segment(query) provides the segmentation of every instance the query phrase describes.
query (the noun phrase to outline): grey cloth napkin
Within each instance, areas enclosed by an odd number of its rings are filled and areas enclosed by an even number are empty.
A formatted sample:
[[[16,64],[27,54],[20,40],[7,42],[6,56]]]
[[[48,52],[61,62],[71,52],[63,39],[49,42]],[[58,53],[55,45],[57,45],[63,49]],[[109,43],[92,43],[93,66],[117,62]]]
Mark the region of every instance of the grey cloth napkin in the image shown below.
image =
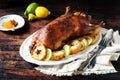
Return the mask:
[[[103,27],[101,31],[102,35],[104,35],[106,37],[112,37],[112,40],[111,45],[107,46],[101,53],[97,58],[96,61],[96,63],[93,69],[87,69],[83,71],[79,71],[78,68],[83,64],[80,64],[88,59],[88,56],[90,56],[90,54],[87,54],[82,57],[84,58],[79,58],[75,60],[68,63],[56,65],[51,65],[47,66],[43,65],[39,65],[38,67],[35,67],[35,69],[45,74],[51,75],[62,76],[66,76],[81,75],[89,75],[93,73],[96,74],[102,74],[113,73],[117,72],[114,67],[111,63],[111,61],[117,61],[118,57],[119,59],[120,51],[120,36],[118,31],[114,31],[111,29],[108,30],[104,28]],[[92,50],[94,51],[97,49]]]

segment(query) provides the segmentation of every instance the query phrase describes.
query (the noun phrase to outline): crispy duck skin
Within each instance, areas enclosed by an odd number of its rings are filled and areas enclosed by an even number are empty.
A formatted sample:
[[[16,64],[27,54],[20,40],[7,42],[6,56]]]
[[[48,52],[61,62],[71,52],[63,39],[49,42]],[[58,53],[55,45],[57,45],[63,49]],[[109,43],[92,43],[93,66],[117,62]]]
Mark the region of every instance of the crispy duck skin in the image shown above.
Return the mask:
[[[50,23],[43,27],[39,30],[36,33],[33,37],[31,47],[32,49],[35,44],[40,42],[41,43],[46,47],[47,47],[53,50],[60,48],[63,44],[63,43],[71,38],[72,38],[80,36],[87,34],[91,31],[95,29],[96,27],[100,27],[103,26],[103,22],[102,22],[97,25],[92,25],[90,24],[91,18],[92,17],[83,13],[78,12],[77,15],[76,15],[72,13],[70,13],[70,8],[68,7],[66,7],[66,13],[64,14],[52,21]]]

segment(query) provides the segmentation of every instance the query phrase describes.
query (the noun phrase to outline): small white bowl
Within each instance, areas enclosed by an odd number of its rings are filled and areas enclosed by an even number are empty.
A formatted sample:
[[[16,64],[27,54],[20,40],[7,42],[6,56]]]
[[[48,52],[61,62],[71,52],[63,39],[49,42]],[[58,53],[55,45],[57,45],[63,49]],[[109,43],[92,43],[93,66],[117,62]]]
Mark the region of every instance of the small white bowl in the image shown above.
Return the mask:
[[[6,15],[0,18],[0,30],[3,31],[15,31],[15,30],[23,27],[25,23],[25,21],[22,16],[14,14],[9,14],[11,15]],[[7,29],[8,28],[5,28],[1,25],[5,22],[10,20],[14,20],[19,23],[18,24],[16,27]]]

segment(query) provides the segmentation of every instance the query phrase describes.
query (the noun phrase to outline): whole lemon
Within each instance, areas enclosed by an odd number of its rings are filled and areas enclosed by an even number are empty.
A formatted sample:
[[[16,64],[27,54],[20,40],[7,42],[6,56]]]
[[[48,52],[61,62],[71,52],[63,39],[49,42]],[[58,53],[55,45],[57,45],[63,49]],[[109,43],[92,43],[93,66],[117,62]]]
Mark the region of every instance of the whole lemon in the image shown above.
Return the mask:
[[[45,7],[44,6],[40,6],[36,8],[35,11],[35,15],[39,18],[45,18],[49,15],[50,15],[51,12]]]

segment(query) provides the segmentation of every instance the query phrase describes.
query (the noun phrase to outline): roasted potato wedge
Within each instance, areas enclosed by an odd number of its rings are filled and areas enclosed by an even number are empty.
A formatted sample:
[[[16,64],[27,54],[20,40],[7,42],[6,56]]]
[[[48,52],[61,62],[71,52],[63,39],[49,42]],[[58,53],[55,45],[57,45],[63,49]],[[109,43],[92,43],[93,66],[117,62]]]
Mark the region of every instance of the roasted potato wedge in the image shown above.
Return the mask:
[[[84,50],[88,45],[88,44],[87,40],[83,37],[76,39],[79,40],[80,44],[81,42],[81,49],[79,50]]]
[[[95,44],[96,43],[98,39],[97,40],[97,36],[93,36],[93,38],[92,36],[93,40],[91,44]]]
[[[81,50],[81,46],[82,46],[79,40],[72,40],[70,44],[71,48],[70,49],[70,54],[74,54],[80,51]]]
[[[88,46],[91,45],[92,41],[93,43],[93,37],[89,35],[88,36],[84,36],[85,39],[87,40]]]
[[[99,34],[101,30],[101,27],[96,28],[92,33],[92,36],[95,36]]]
[[[59,60],[63,58],[64,58],[65,54],[65,51],[62,49],[63,50],[53,51],[52,54],[51,60]]]

